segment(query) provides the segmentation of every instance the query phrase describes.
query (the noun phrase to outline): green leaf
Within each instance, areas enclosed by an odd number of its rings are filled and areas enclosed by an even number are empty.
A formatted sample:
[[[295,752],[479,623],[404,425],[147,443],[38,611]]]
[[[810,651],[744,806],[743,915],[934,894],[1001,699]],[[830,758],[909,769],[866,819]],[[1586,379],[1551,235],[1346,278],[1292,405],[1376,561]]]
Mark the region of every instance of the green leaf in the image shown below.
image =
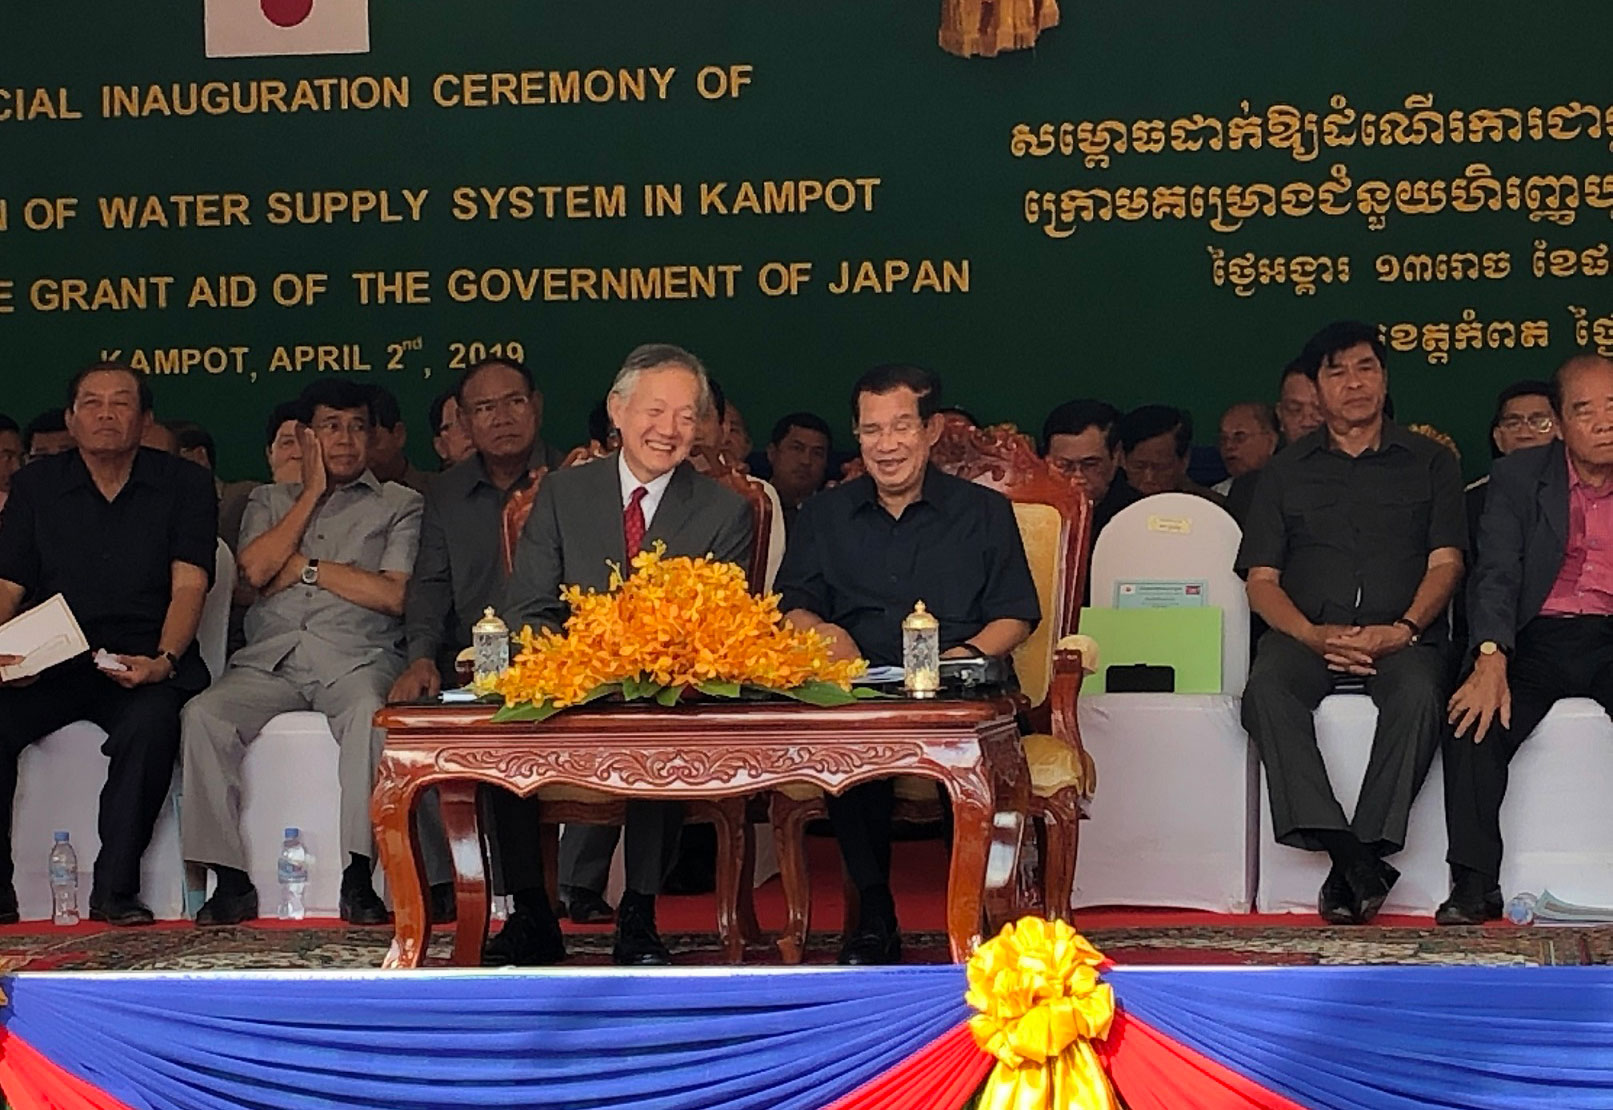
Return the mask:
[[[876,688],[866,687],[854,687],[851,691],[852,696],[859,700],[891,699],[895,699],[896,695]]]
[[[855,694],[832,683],[822,682],[809,682],[790,689],[776,689],[772,692],[818,707],[835,707],[852,704],[858,700]]]
[[[659,687],[652,682],[644,681],[635,676],[630,676],[623,679],[621,683],[621,694],[624,700],[628,701],[644,699],[650,697]]]
[[[678,702],[684,692],[685,686],[665,686],[655,696],[655,700],[664,707],[672,707]]]
[[[709,696],[732,699],[738,699],[741,695],[741,688],[738,683],[709,681],[697,684],[696,689]]]
[[[550,700],[539,703],[525,702],[512,705],[506,705],[497,710],[491,719],[491,723],[534,722],[541,722],[561,711]]]
[[[619,683],[605,683],[596,687],[585,695],[577,704],[584,705],[623,692],[623,685]]]

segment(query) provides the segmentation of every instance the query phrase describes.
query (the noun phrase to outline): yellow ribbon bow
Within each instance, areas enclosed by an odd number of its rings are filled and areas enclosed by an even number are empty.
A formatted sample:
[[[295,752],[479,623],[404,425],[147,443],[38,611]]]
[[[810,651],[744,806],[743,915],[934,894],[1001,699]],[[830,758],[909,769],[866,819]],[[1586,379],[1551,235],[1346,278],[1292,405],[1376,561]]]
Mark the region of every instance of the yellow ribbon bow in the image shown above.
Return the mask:
[[[1086,939],[1065,923],[1026,916],[977,949],[967,966],[967,1003],[979,1011],[968,1023],[978,1045],[998,1060],[981,1093],[978,1110],[1118,1110],[1115,1094],[1091,1041],[1107,1037],[1115,1010],[1112,987],[1100,981],[1097,969],[1105,959]]]

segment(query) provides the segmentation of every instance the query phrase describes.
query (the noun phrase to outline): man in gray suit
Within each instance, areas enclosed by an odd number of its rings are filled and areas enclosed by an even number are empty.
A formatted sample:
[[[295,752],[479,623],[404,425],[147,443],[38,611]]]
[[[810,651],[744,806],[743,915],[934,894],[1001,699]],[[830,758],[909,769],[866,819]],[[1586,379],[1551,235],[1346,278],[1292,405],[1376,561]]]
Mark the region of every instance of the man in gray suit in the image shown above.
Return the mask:
[[[1553,406],[1563,439],[1510,454],[1494,463],[1479,529],[1478,560],[1468,589],[1471,671],[1449,702],[1449,719],[1456,726],[1445,745],[1446,812],[1454,890],[1435,916],[1440,924],[1475,924],[1501,916],[1500,866],[1503,850],[1498,820],[1512,756],[1560,697],[1590,697],[1613,713],[1613,362],[1592,353],[1571,357],[1554,375]]]
[[[341,840],[348,862],[341,881],[340,914],[354,924],[383,924],[389,917],[372,884],[373,843],[369,801],[385,733],[371,723],[402,666],[403,601],[419,543],[422,497],[401,484],[379,482],[368,467],[369,396],[359,385],[328,378],[304,391],[298,418],[302,442],[301,481],[259,486],[252,494],[241,527],[240,574],[260,595],[246,616],[246,645],[234,654],[226,673],[185,707],[182,717],[184,822],[182,830],[184,859],[212,867],[218,886],[196,916],[198,925],[229,925],[258,915],[258,896],[247,875],[246,854],[240,831],[241,771],[247,747],[269,721],[282,712],[311,709],[326,715],[340,751]]]
[[[560,630],[569,612],[559,596],[564,585],[607,590],[612,563],[625,568],[631,556],[661,540],[669,556],[709,556],[746,565],[753,529],[749,504],[738,494],[698,474],[687,461],[698,419],[712,402],[705,370],[697,357],[673,345],[653,344],[634,349],[619,372],[607,400],[611,422],[621,432],[621,450],[582,466],[550,473],[541,484],[519,544],[503,612],[512,630],[526,625]],[[626,888],[618,908],[613,960],[620,965],[669,965],[670,955],[656,932],[653,902],[672,859],[683,815],[680,804],[640,799],[628,802],[625,832]],[[535,859],[527,873],[536,889],[515,890],[516,909],[489,947],[490,958],[522,963],[550,963],[564,957],[564,944],[552,910],[541,890],[541,868]]]

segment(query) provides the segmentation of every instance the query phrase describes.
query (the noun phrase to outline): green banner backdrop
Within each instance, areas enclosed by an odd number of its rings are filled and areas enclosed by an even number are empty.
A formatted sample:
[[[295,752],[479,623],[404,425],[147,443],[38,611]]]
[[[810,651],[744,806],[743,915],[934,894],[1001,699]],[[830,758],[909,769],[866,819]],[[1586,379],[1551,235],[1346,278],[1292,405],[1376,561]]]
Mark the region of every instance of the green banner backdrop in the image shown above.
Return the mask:
[[[547,438],[571,446],[625,351],[642,340],[677,341],[702,355],[745,411],[757,440],[783,411],[811,407],[846,428],[846,387],[870,363],[908,359],[939,369],[956,404],[1034,430],[1050,405],[1078,395],[1189,406],[1209,443],[1218,411],[1233,399],[1273,397],[1278,370],[1318,324],[1358,316],[1389,329],[1392,389],[1402,418],[1431,421],[1459,439],[1469,471],[1483,470],[1485,428],[1495,389],[1515,378],[1541,376],[1581,345],[1613,350],[1608,241],[1613,204],[1613,81],[1605,64],[1613,13],[1607,4],[1522,5],[1509,1],[1157,4],[1070,0],[1033,50],[964,60],[938,49],[939,0],[813,0],[809,3],[489,0],[287,0],[104,0],[88,4],[7,4],[0,23],[0,409],[23,419],[58,400],[70,370],[106,352],[151,371],[161,418],[196,418],[215,430],[227,475],[258,473],[263,412],[320,373],[351,373],[392,386],[404,400],[417,458],[427,457],[424,408],[455,368],[486,350],[523,354],[548,395]],[[239,58],[264,15],[308,22],[298,48],[359,47],[361,52]]]

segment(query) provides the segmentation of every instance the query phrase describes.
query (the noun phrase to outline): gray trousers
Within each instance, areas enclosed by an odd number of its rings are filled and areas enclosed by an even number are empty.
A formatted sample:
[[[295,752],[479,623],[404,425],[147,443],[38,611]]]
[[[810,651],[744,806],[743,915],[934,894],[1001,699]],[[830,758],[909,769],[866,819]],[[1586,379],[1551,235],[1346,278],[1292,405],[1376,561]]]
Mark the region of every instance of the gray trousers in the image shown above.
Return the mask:
[[[245,870],[249,868],[239,822],[242,799],[241,773],[247,747],[269,721],[280,713],[308,709],[326,715],[339,749],[342,852],[374,858],[370,803],[376,768],[386,735],[371,722],[401,668],[391,661],[368,662],[327,685],[295,662],[295,653],[272,673],[245,667],[230,667],[222,678],[187,704],[181,716],[183,775],[182,855],[188,861]]]
[[[1319,829],[1350,830],[1364,844],[1385,855],[1403,848],[1410,807],[1426,776],[1445,729],[1445,706],[1450,692],[1449,671],[1442,647],[1417,644],[1376,661],[1378,673],[1366,679],[1367,690],[1379,711],[1369,759],[1353,818],[1347,820],[1334,794],[1316,739],[1313,710],[1333,689],[1334,676],[1323,659],[1292,638],[1273,630],[1263,636],[1242,698],[1242,721],[1265,766],[1275,837],[1281,844],[1314,851],[1322,847],[1306,830]]]

